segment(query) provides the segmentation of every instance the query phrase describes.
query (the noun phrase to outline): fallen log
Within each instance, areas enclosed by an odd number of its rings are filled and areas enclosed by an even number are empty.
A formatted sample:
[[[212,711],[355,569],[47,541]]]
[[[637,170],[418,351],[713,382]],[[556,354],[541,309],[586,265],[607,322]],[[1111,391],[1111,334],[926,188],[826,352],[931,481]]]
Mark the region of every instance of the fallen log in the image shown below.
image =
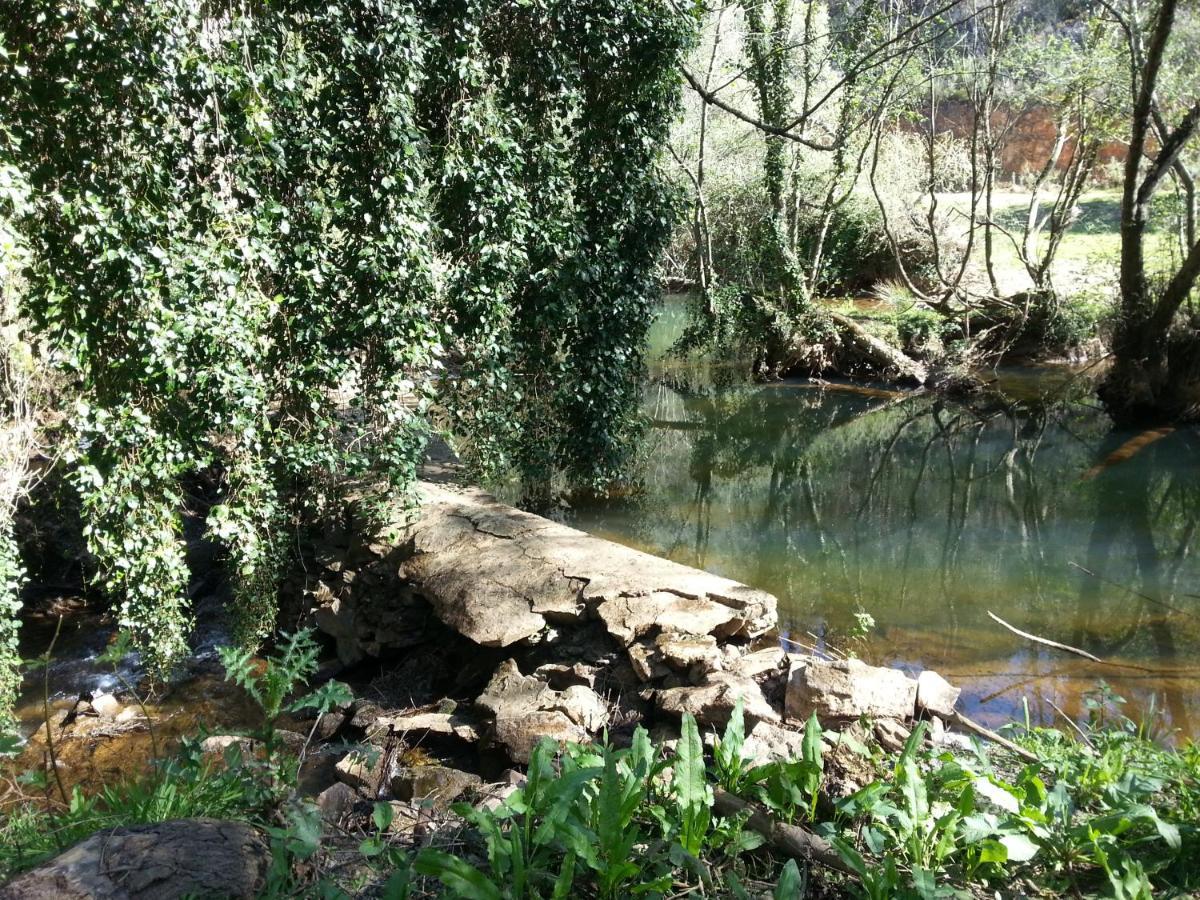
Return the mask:
[[[924,385],[930,376],[925,366],[883,340],[871,334],[851,318],[839,313],[830,313],[830,318],[841,331],[842,340],[847,347],[869,361],[883,372],[894,375],[898,380],[914,382],[919,385]]]

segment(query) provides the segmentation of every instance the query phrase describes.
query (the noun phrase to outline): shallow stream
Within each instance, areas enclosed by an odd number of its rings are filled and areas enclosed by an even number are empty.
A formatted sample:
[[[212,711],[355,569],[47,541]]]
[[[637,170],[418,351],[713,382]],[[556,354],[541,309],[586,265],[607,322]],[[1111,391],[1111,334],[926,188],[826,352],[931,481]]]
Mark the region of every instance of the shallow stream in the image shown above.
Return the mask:
[[[1136,432],[1114,432],[1081,373],[1054,367],[996,372],[1000,398],[981,397],[966,405],[926,395],[808,382],[749,384],[731,367],[675,362],[663,353],[682,326],[683,306],[669,302],[654,326],[652,376],[645,389],[645,411],[653,423],[642,448],[641,488],[616,499],[576,503],[556,515],[584,530],[769,590],[779,596],[782,633],[791,640],[911,669],[934,668],[964,688],[968,714],[993,725],[1028,714],[1035,724],[1084,720],[1101,681],[1127,700],[1124,713],[1166,732],[1200,735],[1200,474],[1200,432],[1174,431],[1131,451]],[[1018,636],[990,617],[989,612],[1015,628],[1090,652],[1101,664]],[[876,623],[863,638],[856,635],[857,613],[868,613]]]

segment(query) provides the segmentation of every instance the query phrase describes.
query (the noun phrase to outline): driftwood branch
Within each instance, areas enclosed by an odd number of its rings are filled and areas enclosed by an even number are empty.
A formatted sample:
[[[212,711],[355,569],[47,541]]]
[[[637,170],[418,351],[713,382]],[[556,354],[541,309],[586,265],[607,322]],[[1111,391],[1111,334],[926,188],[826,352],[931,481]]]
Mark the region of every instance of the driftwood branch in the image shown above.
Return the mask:
[[[1036,755],[999,734],[972,720],[961,713],[955,712],[949,721],[962,727],[1000,746],[1026,760],[1033,763],[1040,763],[1041,761]]]
[[[800,826],[777,822],[765,813],[738,797],[720,788],[714,788],[714,809],[719,815],[726,816],[750,813],[746,826],[763,837],[777,850],[799,861],[814,861],[824,866],[849,875],[855,875],[853,871],[840,857],[829,842]]]
[[[1002,626],[1017,635],[1031,641],[1071,653],[1098,663],[1103,663],[1104,661],[1088,652],[1077,648],[1034,635],[1016,628],[1003,620],[988,610],[988,616]]]

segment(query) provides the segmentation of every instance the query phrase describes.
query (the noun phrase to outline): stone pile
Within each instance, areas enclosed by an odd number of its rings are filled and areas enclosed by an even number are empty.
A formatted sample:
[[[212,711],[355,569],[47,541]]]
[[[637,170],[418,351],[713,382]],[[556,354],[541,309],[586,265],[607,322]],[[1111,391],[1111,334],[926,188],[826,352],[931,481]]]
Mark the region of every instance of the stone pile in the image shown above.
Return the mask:
[[[512,762],[524,764],[540,739],[583,742],[638,722],[668,724],[690,712],[704,726],[723,727],[738,702],[747,721],[749,750],[762,760],[796,754],[803,725],[813,712],[828,726],[870,718],[885,747],[907,737],[906,724],[921,716],[953,717],[958,692],[932,671],[914,678],[900,671],[869,666],[859,660],[828,660],[785,652],[769,637],[777,625],[776,598],[761,590],[600,539],[539,516],[502,504],[482,490],[445,483],[421,482],[419,514],[403,513],[385,530],[392,538],[335,552],[316,591],[312,620],[335,638],[343,661],[403,653],[432,621],[497,662],[458,713],[381,712],[373,726],[379,731],[450,736],[503,751]],[[371,590],[358,590],[362,569],[371,572]]]

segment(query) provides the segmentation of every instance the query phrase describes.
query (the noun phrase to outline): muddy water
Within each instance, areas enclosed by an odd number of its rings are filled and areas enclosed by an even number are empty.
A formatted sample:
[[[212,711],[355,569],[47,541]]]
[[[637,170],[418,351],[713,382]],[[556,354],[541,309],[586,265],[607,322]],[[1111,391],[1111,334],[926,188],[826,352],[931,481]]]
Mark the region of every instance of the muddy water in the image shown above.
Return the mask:
[[[770,590],[780,598],[783,635],[797,641],[854,652],[878,663],[937,669],[965,688],[967,709],[993,725],[1028,714],[1037,723],[1087,718],[1089,697],[1103,681],[1128,701],[1124,711],[1135,718],[1151,717],[1161,730],[1200,735],[1200,432],[1176,431],[1107,466],[1101,463],[1136,434],[1115,433],[1078,374],[1058,368],[999,372],[1000,400],[979,400],[968,406],[922,396],[808,383],[747,384],[719,365],[683,366],[659,358],[645,393],[645,410],[653,424],[642,449],[643,494],[579,505],[559,514],[576,527]],[[990,617],[989,612],[1024,631],[1079,648],[1105,660],[1099,664],[1016,636]],[[656,346],[663,349],[679,326],[680,310],[672,305],[655,327]],[[876,625],[865,638],[854,635],[858,612],[872,615]]]

